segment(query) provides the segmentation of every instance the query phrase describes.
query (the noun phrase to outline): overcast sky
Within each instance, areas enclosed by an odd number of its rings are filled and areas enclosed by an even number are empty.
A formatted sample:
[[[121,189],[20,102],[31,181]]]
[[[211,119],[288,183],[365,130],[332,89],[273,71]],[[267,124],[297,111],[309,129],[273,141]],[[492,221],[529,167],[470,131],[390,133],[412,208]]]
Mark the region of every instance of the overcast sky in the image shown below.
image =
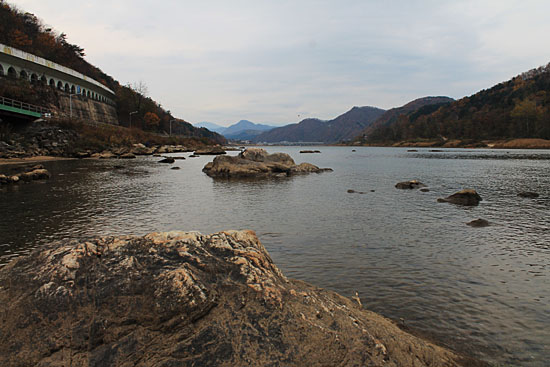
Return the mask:
[[[105,0],[85,1],[63,0],[8,0],[22,10],[33,13],[57,31],[67,33],[68,41],[84,48],[87,60],[123,84],[143,81],[147,84],[150,96],[177,116],[193,123],[208,121],[227,126],[241,119],[278,125],[296,122],[304,117],[333,118],[354,106],[375,106],[386,109],[402,105],[415,98],[431,95],[444,95],[459,99],[550,61],[550,48],[546,40],[550,31],[550,1],[481,1],[463,1],[271,0],[192,1],[182,0]]]

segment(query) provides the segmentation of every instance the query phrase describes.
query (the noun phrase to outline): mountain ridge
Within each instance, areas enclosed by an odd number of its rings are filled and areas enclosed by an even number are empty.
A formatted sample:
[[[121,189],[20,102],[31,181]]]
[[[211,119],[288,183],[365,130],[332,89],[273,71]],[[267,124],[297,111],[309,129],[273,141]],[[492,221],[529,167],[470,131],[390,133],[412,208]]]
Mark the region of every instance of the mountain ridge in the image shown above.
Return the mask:
[[[444,142],[450,140],[480,142],[484,140],[521,139],[550,139],[550,64],[530,70],[512,78],[471,95],[441,106],[434,110],[423,107],[408,113],[389,123],[374,126],[368,132],[367,136],[359,137],[358,141],[371,144],[392,143],[403,141],[429,140]]]
[[[325,121],[315,118],[308,118],[294,124],[291,124],[276,128],[257,136],[253,141],[271,143],[284,141],[291,142],[306,142],[335,143],[340,141],[352,139],[367,126],[386,111],[376,107],[369,106],[355,107],[331,120]]]

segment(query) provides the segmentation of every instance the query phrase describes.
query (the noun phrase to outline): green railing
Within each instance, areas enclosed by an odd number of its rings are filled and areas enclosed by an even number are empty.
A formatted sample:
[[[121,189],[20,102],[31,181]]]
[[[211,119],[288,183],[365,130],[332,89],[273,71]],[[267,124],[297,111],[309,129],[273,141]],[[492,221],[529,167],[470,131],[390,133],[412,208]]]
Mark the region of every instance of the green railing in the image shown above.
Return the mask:
[[[23,102],[3,97],[0,97],[0,109],[8,111],[22,114],[36,117],[40,117],[46,114],[50,114],[50,110],[44,107],[38,106]]]

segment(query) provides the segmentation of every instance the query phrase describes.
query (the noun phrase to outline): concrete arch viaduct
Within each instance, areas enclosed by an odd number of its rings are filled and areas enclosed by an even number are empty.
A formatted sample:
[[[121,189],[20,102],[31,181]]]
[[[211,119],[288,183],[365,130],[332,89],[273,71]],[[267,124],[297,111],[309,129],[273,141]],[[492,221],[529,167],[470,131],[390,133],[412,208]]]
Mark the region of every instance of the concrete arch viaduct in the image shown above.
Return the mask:
[[[107,104],[114,105],[115,93],[105,86],[97,81],[71,69],[37,56],[6,45],[0,44],[0,76],[24,79],[32,83],[41,83],[71,94],[77,95]]]

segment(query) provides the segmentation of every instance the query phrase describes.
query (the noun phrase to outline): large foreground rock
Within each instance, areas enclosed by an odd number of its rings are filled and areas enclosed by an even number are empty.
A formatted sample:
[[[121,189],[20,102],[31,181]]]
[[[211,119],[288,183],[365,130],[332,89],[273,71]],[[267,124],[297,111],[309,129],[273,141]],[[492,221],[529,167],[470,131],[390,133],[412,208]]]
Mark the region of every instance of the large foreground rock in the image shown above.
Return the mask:
[[[404,332],[387,319],[361,308],[360,303],[298,281],[287,279],[279,270],[252,231],[229,231],[208,235],[192,232],[153,233],[142,237],[101,238],[82,242],[60,242],[13,261],[0,270],[0,366],[324,366],[457,366],[458,362],[455,354]]]
[[[240,153],[238,156],[218,156],[211,162],[205,165],[203,170],[208,176],[216,178],[253,178],[282,177],[306,173],[318,173],[332,170],[328,168],[320,168],[312,164],[306,163],[296,165],[293,159],[287,153],[278,153],[268,154],[264,149],[256,148],[250,148]]]

